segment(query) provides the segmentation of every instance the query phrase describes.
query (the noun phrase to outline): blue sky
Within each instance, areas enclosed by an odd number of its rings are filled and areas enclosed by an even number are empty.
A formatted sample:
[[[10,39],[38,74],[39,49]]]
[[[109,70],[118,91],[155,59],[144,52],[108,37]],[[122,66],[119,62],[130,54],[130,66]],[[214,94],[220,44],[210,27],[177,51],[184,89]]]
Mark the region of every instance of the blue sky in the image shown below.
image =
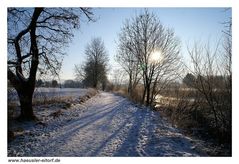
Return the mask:
[[[75,35],[73,40],[70,44],[69,48],[66,49],[68,55],[64,59],[61,74],[61,79],[65,80],[74,78],[73,67],[74,69],[74,64],[78,64],[84,61],[85,59],[84,51],[86,44],[90,42],[93,37],[101,37],[109,54],[110,60],[109,62],[111,70],[112,68],[117,67],[117,63],[113,60],[116,53],[116,44],[120,30],[123,25],[123,22],[127,19],[135,16],[144,10],[143,8],[94,8],[93,11],[97,22],[90,22],[82,21],[80,30],[75,31]],[[148,8],[149,11],[157,15],[163,25],[170,28],[174,28],[176,36],[178,36],[181,41],[182,45],[182,55],[187,58],[186,48],[189,43],[196,41],[207,42],[208,40],[214,44],[223,36],[222,31],[224,28],[223,22],[227,20],[231,15],[231,11],[224,12],[224,8]]]

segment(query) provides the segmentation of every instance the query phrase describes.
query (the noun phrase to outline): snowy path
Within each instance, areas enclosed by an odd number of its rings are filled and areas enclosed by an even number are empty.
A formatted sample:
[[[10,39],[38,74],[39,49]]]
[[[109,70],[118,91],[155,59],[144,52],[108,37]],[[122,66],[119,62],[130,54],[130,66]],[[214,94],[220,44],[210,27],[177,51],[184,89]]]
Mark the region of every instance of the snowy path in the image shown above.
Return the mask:
[[[83,110],[79,110],[76,117],[67,121],[56,129],[51,131],[42,139],[29,140],[28,142],[34,142],[35,146],[28,147],[28,153],[25,153],[25,156],[107,156],[199,156],[203,155],[198,152],[194,149],[193,140],[181,134],[178,130],[173,128],[159,117],[159,113],[150,110],[146,108],[141,108],[136,106],[131,102],[126,99],[116,95],[103,92],[87,101],[83,106],[87,107]],[[30,143],[24,143],[30,145]]]

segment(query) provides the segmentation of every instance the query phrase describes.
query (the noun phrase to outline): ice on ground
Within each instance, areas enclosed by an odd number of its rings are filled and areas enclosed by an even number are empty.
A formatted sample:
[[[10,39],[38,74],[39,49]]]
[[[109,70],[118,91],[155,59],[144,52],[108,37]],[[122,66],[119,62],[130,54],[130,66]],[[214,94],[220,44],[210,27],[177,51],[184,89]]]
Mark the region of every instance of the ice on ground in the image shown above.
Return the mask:
[[[30,126],[26,125],[24,128],[25,134],[18,137],[13,141],[8,144],[8,156],[59,156],[63,157],[70,156],[78,157],[85,156],[206,156],[206,154],[196,149],[196,141],[183,135],[180,131],[174,128],[160,117],[159,113],[151,110],[145,107],[140,107],[127,100],[126,98],[109,93],[102,92],[83,104],[77,104],[69,109],[62,111],[62,115],[54,119],[49,116],[45,119],[44,125],[38,124]]]

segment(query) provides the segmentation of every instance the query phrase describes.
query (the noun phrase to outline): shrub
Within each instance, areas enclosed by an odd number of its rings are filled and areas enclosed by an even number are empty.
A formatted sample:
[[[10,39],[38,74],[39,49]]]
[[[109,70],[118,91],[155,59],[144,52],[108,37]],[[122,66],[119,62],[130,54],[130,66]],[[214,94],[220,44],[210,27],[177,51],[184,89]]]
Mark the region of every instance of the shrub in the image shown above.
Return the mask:
[[[221,104],[220,106],[216,106],[218,111],[222,112],[221,115],[224,119],[219,119],[218,124],[219,126],[215,127],[214,116],[210,107],[205,99],[199,93],[194,90],[182,90],[178,90],[171,90],[168,94],[165,90],[164,96],[169,98],[163,100],[157,109],[158,110],[171,121],[173,125],[178,127],[182,129],[188,133],[200,135],[201,137],[208,138],[214,138],[214,141],[220,144],[226,144],[230,145],[231,141],[231,110],[228,104]]]

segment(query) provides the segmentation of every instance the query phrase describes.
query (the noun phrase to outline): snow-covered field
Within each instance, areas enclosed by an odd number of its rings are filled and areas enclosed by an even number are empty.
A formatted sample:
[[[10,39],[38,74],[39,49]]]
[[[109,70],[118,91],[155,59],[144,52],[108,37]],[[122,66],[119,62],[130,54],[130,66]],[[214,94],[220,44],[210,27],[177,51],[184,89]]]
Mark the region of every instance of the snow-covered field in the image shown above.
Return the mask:
[[[34,92],[33,99],[36,100],[36,99],[39,100],[53,98],[57,98],[62,97],[60,98],[67,97],[71,97],[73,98],[85,95],[87,91],[87,89],[77,88],[46,88],[40,87],[42,88],[36,88]],[[8,97],[9,101],[17,101],[18,99],[16,91],[14,89],[10,89],[12,90],[8,93]]]
[[[78,157],[85,156],[208,156],[200,148],[200,142],[185,136],[178,130],[173,127],[160,117],[159,113],[151,110],[147,108],[138,106],[129,101],[125,98],[109,93],[102,92],[82,104],[74,104],[68,109],[60,109],[62,114],[54,118],[51,114],[58,109],[48,107],[40,106],[36,109],[36,114],[42,118],[42,123],[35,124],[31,122],[22,124],[17,127],[17,138],[8,144],[8,156],[62,156],[60,157],[70,156]]]

